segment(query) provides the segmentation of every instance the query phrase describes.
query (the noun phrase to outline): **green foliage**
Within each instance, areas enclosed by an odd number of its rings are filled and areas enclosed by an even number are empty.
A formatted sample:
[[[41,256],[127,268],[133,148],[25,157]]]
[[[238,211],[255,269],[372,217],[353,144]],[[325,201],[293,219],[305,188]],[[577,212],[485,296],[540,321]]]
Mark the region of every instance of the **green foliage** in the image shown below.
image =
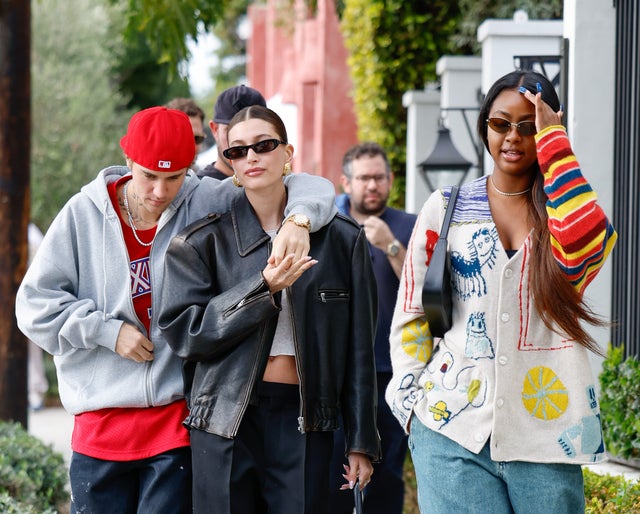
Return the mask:
[[[346,46],[350,53],[349,62],[354,90],[353,94],[359,131],[358,139],[379,142],[387,152],[392,168],[396,174],[403,175],[406,161],[406,110],[402,104],[402,96],[406,91],[424,88],[425,84],[436,79],[435,62],[450,50],[448,42],[455,29],[459,13],[457,1],[437,0],[429,2],[408,2],[400,0],[346,0],[341,24]]]
[[[607,446],[607,450],[613,455],[624,459],[640,459],[640,363],[635,357],[631,356],[624,359],[624,348],[610,346],[599,378],[601,387],[600,401],[604,440]]]
[[[43,514],[41,511],[30,505],[18,501],[5,492],[0,492],[0,511],[4,514]],[[47,514],[55,512],[56,511],[49,510],[44,512]]]
[[[123,33],[126,40],[135,42],[141,33],[144,37],[152,53],[158,57],[158,62],[169,64],[169,71],[178,70],[180,62],[186,59],[189,54],[186,42],[187,35],[197,41],[199,26],[206,30],[211,30],[216,22],[221,19],[230,0],[183,0],[179,1],[171,0],[109,0],[114,5],[127,6],[124,10],[125,28]]]
[[[139,34],[128,39],[125,46],[112,57],[116,60],[112,72],[118,85],[118,89],[122,95],[129,98],[126,107],[131,109],[138,110],[158,105],[163,105],[173,98],[178,97],[190,97],[190,90],[188,80],[179,76],[173,72],[169,62],[158,62],[158,56],[153,53],[143,35]]]
[[[66,489],[67,479],[66,467],[62,456],[36,438],[28,434],[20,424],[0,422],[0,446],[3,450],[0,454],[0,511],[27,513],[33,512],[49,514],[63,511],[70,497]]]
[[[31,157],[31,215],[36,224],[44,231],[65,202],[106,165],[124,163],[118,140],[124,134],[131,113],[124,107],[127,100],[115,90],[111,80],[112,57],[123,42],[110,32],[110,20],[118,14],[110,12],[106,5],[89,0],[48,0],[44,2],[32,2],[32,134]]]
[[[593,472],[583,467],[584,485],[586,502],[585,511],[586,514],[611,514],[618,513],[623,514],[635,512],[640,512],[640,483],[636,481],[627,481],[624,476],[600,475]]]
[[[511,19],[517,9],[526,11],[530,19],[561,19],[563,10],[563,0],[548,0],[544,2],[537,0],[459,0],[462,15],[455,33],[451,38],[451,42],[456,54],[480,54],[480,45],[477,40],[477,27],[487,19]]]

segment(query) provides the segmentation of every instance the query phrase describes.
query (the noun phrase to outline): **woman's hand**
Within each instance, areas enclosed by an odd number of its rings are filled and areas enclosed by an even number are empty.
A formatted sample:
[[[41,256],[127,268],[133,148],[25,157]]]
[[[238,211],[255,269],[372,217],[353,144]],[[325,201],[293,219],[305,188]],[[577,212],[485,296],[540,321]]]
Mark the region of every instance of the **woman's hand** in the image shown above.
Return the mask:
[[[343,465],[346,473],[342,475],[348,483],[341,486],[341,490],[352,489],[354,486],[357,479],[360,483],[361,489],[364,489],[370,482],[373,471],[373,467],[370,458],[365,454],[356,452],[352,452],[348,454],[349,465]]]
[[[274,240],[271,255],[276,265],[279,265],[285,257],[290,254],[294,254],[295,260],[299,260],[308,255],[310,248],[309,230],[287,221],[279,230]]]
[[[279,264],[276,265],[276,260],[274,256],[270,256],[267,266],[262,273],[271,293],[275,293],[292,285],[305,271],[309,269],[318,262],[309,256],[304,256],[298,259],[292,252],[284,257]]]
[[[561,125],[563,113],[562,108],[556,112],[542,99],[541,90],[535,95],[525,88],[521,86],[520,91],[524,96],[528,100],[535,106],[535,120],[537,131],[539,132],[547,127],[555,125]]]

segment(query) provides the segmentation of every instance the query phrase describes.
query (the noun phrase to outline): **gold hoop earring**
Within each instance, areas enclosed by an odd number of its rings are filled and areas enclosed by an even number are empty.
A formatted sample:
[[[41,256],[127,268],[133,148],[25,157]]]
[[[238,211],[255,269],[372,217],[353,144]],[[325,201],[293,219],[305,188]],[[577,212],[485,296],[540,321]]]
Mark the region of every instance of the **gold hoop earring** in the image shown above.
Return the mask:
[[[234,172],[234,175],[232,177],[232,181],[234,185],[235,186],[239,188],[243,186],[242,185],[238,178],[236,174]]]
[[[286,162],[284,165],[283,171],[282,175],[285,176],[289,175],[291,173],[292,169],[291,163],[290,162]]]

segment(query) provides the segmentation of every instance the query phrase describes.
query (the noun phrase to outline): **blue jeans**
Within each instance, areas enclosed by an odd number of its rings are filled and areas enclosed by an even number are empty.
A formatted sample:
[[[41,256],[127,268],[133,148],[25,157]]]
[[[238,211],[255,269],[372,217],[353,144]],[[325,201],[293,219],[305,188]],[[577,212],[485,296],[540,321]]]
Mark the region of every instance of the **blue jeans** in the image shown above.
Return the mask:
[[[150,458],[124,462],[100,460],[74,452],[71,459],[70,474],[72,501],[70,510],[72,514],[78,513],[159,514],[191,513],[191,455],[189,446],[169,451]]]
[[[416,473],[418,488],[418,500],[421,513],[447,513],[538,514],[542,513],[565,514],[583,513],[585,506],[582,469],[580,465],[568,464],[547,464],[516,461],[508,462],[491,461],[489,443],[485,445],[479,454],[474,454],[448,438],[426,427],[413,415],[411,422],[411,432],[409,438],[409,445]]]

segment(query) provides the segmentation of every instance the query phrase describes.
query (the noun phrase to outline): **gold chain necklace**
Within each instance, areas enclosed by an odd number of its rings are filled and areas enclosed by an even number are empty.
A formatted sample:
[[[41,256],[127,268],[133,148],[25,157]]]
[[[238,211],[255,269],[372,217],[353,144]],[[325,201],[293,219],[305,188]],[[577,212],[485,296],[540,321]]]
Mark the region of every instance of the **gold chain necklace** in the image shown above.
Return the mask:
[[[518,196],[523,195],[527,193],[531,190],[531,187],[519,192],[505,192],[500,190],[496,185],[493,179],[493,175],[489,175],[489,179],[493,187],[497,193],[503,196],[511,197],[512,196]]]
[[[128,220],[135,238],[140,245],[147,247],[152,246],[155,238],[155,233],[151,242],[147,243],[143,242],[139,237],[137,233],[137,229],[134,223],[131,212],[129,208],[128,198],[127,193],[127,188],[130,181],[128,180],[125,184],[123,190],[123,195],[124,205],[128,216]]]

